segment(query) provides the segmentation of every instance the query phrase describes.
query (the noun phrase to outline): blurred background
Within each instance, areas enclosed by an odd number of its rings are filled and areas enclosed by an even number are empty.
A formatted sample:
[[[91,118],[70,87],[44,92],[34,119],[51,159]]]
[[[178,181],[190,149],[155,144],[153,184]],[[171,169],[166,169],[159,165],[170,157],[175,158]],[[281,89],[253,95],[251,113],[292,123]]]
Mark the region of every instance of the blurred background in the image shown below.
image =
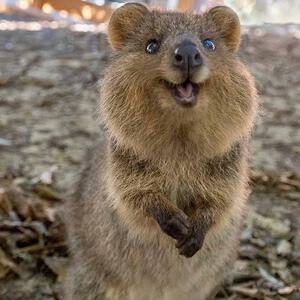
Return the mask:
[[[227,5],[236,10],[239,14],[243,24],[279,23],[295,23],[299,22],[300,0],[143,0],[139,0],[135,2],[143,2],[153,7],[160,7],[173,10],[201,12],[212,6],[221,5]],[[37,15],[42,15],[41,12],[46,14],[54,19],[63,19],[78,22],[81,18],[94,22],[102,22],[108,19],[112,10],[126,2],[121,0],[88,0],[90,1],[79,0],[1,0],[0,4],[3,10],[7,8],[14,10],[24,10],[29,14]]]
[[[111,52],[105,35],[106,25],[113,10],[122,5],[122,1],[97,0],[93,1],[71,0],[0,0],[0,300],[45,300],[63,299],[61,286],[68,258],[68,253],[62,207],[83,164],[86,151],[102,133],[97,114],[98,86]],[[300,0],[144,0],[149,6],[166,8],[172,10],[201,12],[216,5],[229,5],[237,11],[242,21],[242,42],[239,55],[247,64],[255,77],[261,103],[251,146],[251,182],[250,211],[243,230],[238,258],[233,273],[233,279],[223,287],[217,299],[277,299],[300,300],[300,80]]]

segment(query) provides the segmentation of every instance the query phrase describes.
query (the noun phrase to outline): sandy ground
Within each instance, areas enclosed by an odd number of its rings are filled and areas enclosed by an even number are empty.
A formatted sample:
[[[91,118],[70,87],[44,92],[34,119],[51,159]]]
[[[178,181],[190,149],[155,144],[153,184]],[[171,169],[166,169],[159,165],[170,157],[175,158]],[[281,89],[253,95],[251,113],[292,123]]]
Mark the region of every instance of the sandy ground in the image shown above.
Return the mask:
[[[80,170],[85,152],[101,132],[97,122],[97,85],[109,56],[109,51],[104,34],[73,32],[66,29],[44,29],[34,32],[21,30],[15,31],[0,31],[0,300],[16,300],[61,299],[61,284],[68,255],[61,212],[61,205]],[[244,28],[241,56],[248,63],[256,79],[261,101],[261,107],[251,148],[252,183],[251,212],[241,239],[240,255],[235,267],[233,283],[225,285],[218,298],[227,299],[300,299],[300,139],[300,26],[275,26]]]

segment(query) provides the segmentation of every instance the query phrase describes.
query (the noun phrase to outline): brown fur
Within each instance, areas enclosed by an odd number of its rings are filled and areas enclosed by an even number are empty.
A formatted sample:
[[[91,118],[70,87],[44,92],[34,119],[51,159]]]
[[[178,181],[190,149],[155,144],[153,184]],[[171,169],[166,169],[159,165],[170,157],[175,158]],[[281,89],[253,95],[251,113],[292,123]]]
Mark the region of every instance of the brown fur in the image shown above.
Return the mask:
[[[67,299],[150,300],[190,299],[206,300],[224,279],[234,260],[247,196],[247,154],[248,140],[256,109],[256,94],[252,78],[236,54],[240,40],[240,26],[237,16],[230,8],[216,7],[203,15],[197,15],[152,11],[139,4],[127,4],[116,11],[111,19],[108,30],[110,41],[115,51],[101,86],[101,110],[107,130],[107,147],[105,151],[98,146],[94,152],[94,157],[84,173],[75,198],[69,203],[68,212],[69,234],[73,258],[67,281]],[[163,79],[178,85],[183,80],[182,73],[172,67],[170,57],[175,45],[188,38],[201,49],[204,65],[193,75],[193,79],[200,87],[197,103],[192,107],[181,107],[174,99],[164,84]],[[160,51],[154,55],[145,54],[146,41],[154,38],[161,40]],[[216,42],[216,51],[209,53],[201,45],[201,40],[208,37]]]

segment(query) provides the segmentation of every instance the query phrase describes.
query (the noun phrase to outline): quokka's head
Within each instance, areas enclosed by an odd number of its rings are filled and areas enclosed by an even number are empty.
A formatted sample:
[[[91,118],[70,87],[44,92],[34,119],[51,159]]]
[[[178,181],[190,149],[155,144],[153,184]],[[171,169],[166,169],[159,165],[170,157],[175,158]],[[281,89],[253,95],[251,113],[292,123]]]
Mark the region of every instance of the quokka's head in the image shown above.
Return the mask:
[[[116,10],[112,16],[108,28],[109,40],[118,58],[119,67],[122,72],[122,76],[127,78],[128,84],[139,85],[141,89],[148,87],[154,101],[158,101],[163,106],[167,106],[173,101],[183,107],[191,107],[201,101],[202,91],[208,81],[225,70],[230,71],[231,64],[240,43],[240,25],[238,17],[234,11],[226,7],[215,7],[203,15],[191,15],[176,13],[167,13],[151,11],[144,5],[133,3],[129,3]],[[215,85],[215,89],[220,88]]]
[[[238,17],[232,9],[222,6],[216,7],[203,14],[190,14],[152,10],[141,4],[133,3],[128,3],[116,10],[111,17],[108,27],[108,37],[113,50],[113,55],[102,84],[102,108],[105,116],[118,131],[127,129],[129,134],[135,130],[142,130],[143,122],[147,122],[148,129],[155,126],[149,123],[150,118],[156,122],[166,122],[173,118],[177,123],[195,121],[202,123],[203,130],[213,132],[217,130],[233,131],[232,127],[248,127],[252,120],[249,116],[253,115],[255,98],[255,89],[252,80],[245,67],[238,59],[237,52],[240,42],[240,25]],[[240,126],[243,121],[247,126]]]

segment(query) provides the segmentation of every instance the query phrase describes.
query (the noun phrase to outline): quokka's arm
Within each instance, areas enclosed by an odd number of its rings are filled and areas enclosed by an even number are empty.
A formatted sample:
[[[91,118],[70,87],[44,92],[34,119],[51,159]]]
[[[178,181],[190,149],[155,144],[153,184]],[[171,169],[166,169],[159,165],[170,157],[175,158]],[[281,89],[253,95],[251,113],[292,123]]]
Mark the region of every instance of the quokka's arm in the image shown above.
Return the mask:
[[[129,214],[134,215],[139,214],[156,220],[163,232],[175,239],[179,240],[188,234],[189,226],[188,218],[185,213],[170,201],[163,193],[159,187],[163,179],[160,176],[159,172],[151,167],[144,161],[139,161],[133,154],[123,150],[114,148],[111,152],[110,160],[112,184],[118,196],[118,200],[122,206],[127,210]]]
[[[182,239],[177,242],[176,246],[179,250],[179,254],[189,257],[193,256],[196,252],[202,248],[205,237],[210,228],[218,223],[228,215],[228,213],[236,199],[242,203],[245,196],[245,186],[247,179],[246,171],[247,167],[246,158],[242,143],[238,143],[231,148],[229,152],[222,156],[213,159],[206,164],[206,171],[204,189],[198,191],[194,196],[195,200],[192,213],[188,213],[190,222],[189,233]]]
[[[204,241],[206,235],[212,226],[218,223],[221,218],[225,215],[228,208],[230,204],[230,200],[223,202],[222,200],[220,205],[216,204],[218,200],[213,198],[211,203],[205,202],[201,199],[198,203],[202,204],[198,206],[190,217],[189,219],[190,225],[188,234],[177,242],[176,245],[179,251],[179,254],[187,257],[191,257],[198,251],[202,248]]]

